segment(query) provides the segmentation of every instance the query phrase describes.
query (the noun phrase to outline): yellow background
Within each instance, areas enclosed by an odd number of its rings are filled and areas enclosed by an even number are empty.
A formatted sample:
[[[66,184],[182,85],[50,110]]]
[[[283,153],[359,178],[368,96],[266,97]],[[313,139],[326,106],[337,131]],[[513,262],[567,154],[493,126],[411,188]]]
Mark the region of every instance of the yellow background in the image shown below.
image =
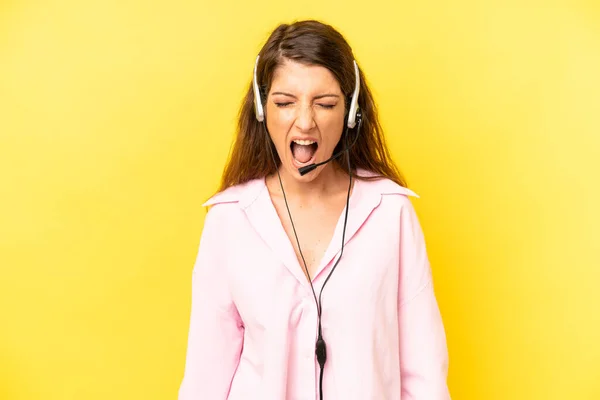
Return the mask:
[[[237,110],[250,78],[256,53],[275,24],[309,17],[323,19],[340,29],[350,42],[376,96],[393,154],[421,199],[414,201],[426,233],[440,305],[446,325],[451,362],[449,383],[454,400],[600,399],[600,114],[600,4],[596,1],[349,1],[177,2],[165,1],[6,1],[0,2],[0,399],[175,399],[183,369],[189,315],[190,274],[205,214],[201,204],[215,188],[232,139]]]

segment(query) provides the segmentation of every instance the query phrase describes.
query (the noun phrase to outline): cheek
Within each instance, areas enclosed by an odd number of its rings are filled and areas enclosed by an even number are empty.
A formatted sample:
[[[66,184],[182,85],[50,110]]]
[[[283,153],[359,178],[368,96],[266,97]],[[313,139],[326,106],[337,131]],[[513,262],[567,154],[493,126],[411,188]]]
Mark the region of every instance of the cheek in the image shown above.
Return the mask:
[[[267,107],[266,113],[267,125],[275,130],[281,130],[292,125],[293,119],[293,114],[290,110],[286,109],[280,109],[274,106]]]
[[[344,127],[344,120],[342,116],[325,120],[323,122],[320,126],[321,132],[323,133],[323,137],[324,141],[328,144],[328,147],[334,148],[337,144],[341,138]]]
[[[286,139],[293,122],[293,117],[290,112],[286,112],[286,110],[281,110],[274,107],[272,109],[268,108],[266,115],[267,128],[272,139],[275,145],[279,152],[285,147]]]

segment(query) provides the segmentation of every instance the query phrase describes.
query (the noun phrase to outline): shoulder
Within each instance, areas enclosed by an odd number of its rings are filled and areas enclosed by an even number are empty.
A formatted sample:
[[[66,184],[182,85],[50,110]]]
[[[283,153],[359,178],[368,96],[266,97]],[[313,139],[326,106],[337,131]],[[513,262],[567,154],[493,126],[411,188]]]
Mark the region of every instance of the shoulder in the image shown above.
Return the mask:
[[[255,200],[260,192],[265,187],[263,179],[254,179],[242,184],[232,186],[220,192],[215,194],[206,201],[203,205],[205,207],[217,208],[213,206],[228,204],[237,205],[236,207],[245,208]]]
[[[358,170],[357,174],[360,179],[361,184],[366,192],[374,196],[379,196],[381,200],[388,197],[394,200],[404,202],[410,202],[409,197],[419,198],[419,195],[409,188],[402,186],[390,179],[365,170]]]
[[[243,210],[244,206],[250,201],[257,196],[260,191],[260,181],[254,180],[239,185],[235,185],[213,195],[201,205],[208,208],[204,220],[202,232],[202,237],[209,238],[211,242],[230,237],[235,230],[234,228],[240,224],[245,218]]]
[[[255,179],[242,184],[232,186],[224,190],[213,195],[201,205],[208,208],[204,224],[205,230],[214,231],[219,231],[233,225],[241,219],[244,215],[243,210],[253,203],[260,193],[262,188],[264,188],[264,181],[259,179]]]
[[[384,224],[394,221],[409,221],[412,223],[418,223],[418,219],[416,210],[412,202],[412,198],[420,198],[419,195],[412,190],[399,184],[388,178],[375,175],[375,174],[362,171],[358,171],[358,176],[370,178],[367,180],[360,180],[360,191],[361,203],[370,208],[372,207],[377,220]]]
[[[377,179],[369,181],[363,181],[364,192],[369,193],[368,196],[372,198],[376,201],[376,207],[378,215],[377,221],[384,226],[396,225],[393,223],[397,222],[403,238],[413,238],[414,244],[423,239],[423,234],[416,208],[410,199],[420,197],[414,191],[398,184],[390,179],[382,177]]]

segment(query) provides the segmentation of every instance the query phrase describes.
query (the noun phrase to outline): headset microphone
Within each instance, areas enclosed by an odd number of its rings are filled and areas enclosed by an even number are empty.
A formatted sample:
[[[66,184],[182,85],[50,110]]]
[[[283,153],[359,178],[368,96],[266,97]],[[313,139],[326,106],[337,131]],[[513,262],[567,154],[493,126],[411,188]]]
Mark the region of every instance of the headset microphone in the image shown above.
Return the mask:
[[[351,145],[347,147],[335,154],[331,157],[323,162],[315,163],[299,168],[298,171],[302,177],[303,176],[312,171],[318,167],[327,163],[341,156],[344,152],[348,152],[356,144],[358,137],[358,131],[354,140]],[[359,110],[358,112],[357,110],[356,117],[359,126],[357,130],[359,131],[362,123],[362,116]]]

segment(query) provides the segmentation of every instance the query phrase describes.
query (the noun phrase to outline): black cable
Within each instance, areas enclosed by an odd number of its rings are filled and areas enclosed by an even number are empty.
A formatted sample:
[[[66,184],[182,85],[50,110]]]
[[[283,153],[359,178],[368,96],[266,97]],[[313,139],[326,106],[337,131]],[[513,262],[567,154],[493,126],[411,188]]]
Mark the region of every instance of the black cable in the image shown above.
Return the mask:
[[[286,207],[290,220],[297,243],[300,254],[303,261],[304,265],[308,278],[315,301],[317,304],[318,314],[320,320],[320,313],[316,295],[306,264],[302,251],[301,252],[299,241],[288,204],[278,167],[270,144],[268,141],[268,146],[275,166],[283,196]],[[267,134],[267,140],[270,136],[270,135],[267,129],[265,120],[263,120],[263,125]]]
[[[352,185],[352,175],[349,149],[356,143],[360,127],[362,123],[362,118],[359,118],[356,137],[350,147],[348,145],[348,128],[346,125],[345,144],[345,150],[339,154],[346,152],[349,178],[349,183],[347,195],[341,247],[340,255],[330,271],[321,288],[318,299],[317,298],[307,266],[300,245],[298,237],[286,197],[278,167],[270,142],[267,140],[272,159],[277,172],[278,178],[284,199],[285,204],[297,244],[311,288],[317,309],[318,319],[318,336],[315,348],[316,357],[320,367],[319,390],[320,400],[323,400],[323,379],[324,367],[326,360],[326,344],[322,337],[321,314],[321,299],[324,288],[341,259],[343,254],[347,221],[349,208],[349,202]],[[268,138],[270,137],[265,120],[263,120],[263,125]]]

